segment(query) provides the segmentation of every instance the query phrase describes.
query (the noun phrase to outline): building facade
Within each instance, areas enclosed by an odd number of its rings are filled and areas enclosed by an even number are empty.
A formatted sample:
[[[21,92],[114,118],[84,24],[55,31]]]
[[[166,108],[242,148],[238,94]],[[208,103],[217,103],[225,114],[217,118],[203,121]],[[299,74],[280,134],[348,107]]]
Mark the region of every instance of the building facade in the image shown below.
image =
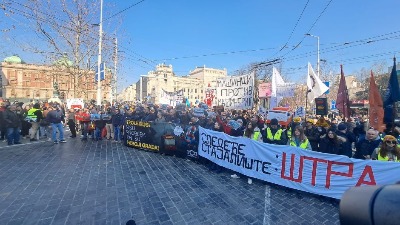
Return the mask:
[[[159,64],[154,71],[150,71],[147,75],[142,75],[136,85],[136,95],[137,100],[151,102],[158,104],[160,99],[160,95],[163,90],[169,92],[176,92],[182,90],[184,97],[188,99],[192,103],[203,102],[205,98],[205,87],[216,87],[216,82],[218,78],[222,78],[227,76],[227,69],[223,70],[203,67],[198,67],[194,70],[189,72],[188,76],[176,76],[171,65]]]
[[[0,82],[1,88],[0,95],[3,99],[16,100],[26,102],[32,100],[37,100],[44,101],[57,95],[62,100],[69,98],[82,98],[86,101],[95,100],[97,96],[97,83],[94,76],[95,72],[86,70],[79,70],[72,66],[72,62],[62,59],[58,60],[52,65],[41,65],[25,64],[17,55],[4,59],[0,66]],[[101,81],[102,87],[102,94],[101,98],[106,101],[110,99],[111,89],[111,85],[110,81],[112,75],[110,71],[106,71],[105,79]]]
[[[120,94],[118,94],[117,100],[120,101],[136,102],[137,101],[136,84],[133,84],[122,90]]]

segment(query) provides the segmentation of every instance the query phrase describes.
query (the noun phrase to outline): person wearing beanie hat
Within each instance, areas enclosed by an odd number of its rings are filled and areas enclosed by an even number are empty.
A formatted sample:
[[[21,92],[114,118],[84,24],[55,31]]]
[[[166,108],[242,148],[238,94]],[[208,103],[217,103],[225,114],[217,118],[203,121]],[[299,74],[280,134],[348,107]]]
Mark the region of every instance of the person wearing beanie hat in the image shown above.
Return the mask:
[[[337,128],[339,132],[340,131],[345,131],[347,129],[347,125],[346,124],[342,122],[342,123],[339,124]]]
[[[270,124],[270,126],[277,125],[278,125],[278,120],[276,118],[272,118],[274,119],[271,119]]]
[[[398,145],[397,139],[393,136],[391,135],[387,135],[383,138],[383,142],[380,146],[380,147],[375,149],[371,156],[373,160],[385,161],[389,161],[400,162],[400,148]]]
[[[281,145],[285,145],[287,143],[287,139],[286,136],[283,131],[278,125],[279,124],[277,119],[275,118],[274,118],[270,120],[269,128],[268,126],[266,130],[265,128],[265,133],[263,136],[263,140],[265,143]]]

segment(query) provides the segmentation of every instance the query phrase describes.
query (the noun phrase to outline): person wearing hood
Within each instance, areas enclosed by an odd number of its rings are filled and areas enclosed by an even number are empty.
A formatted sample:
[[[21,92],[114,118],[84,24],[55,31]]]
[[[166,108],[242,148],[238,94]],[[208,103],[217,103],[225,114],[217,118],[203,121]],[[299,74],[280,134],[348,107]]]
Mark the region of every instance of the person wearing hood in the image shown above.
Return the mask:
[[[336,133],[338,137],[342,138],[343,142],[342,140],[340,151],[338,154],[348,156],[349,158],[352,157],[352,143],[355,142],[355,137],[353,133],[348,132],[348,126],[346,123],[342,122],[337,126],[337,130]]]
[[[365,139],[361,140],[360,141],[356,143],[356,151],[354,157],[354,158],[361,159],[371,159],[371,155],[376,148],[381,144],[381,139],[379,136],[379,132],[372,128],[367,131]]]
[[[383,143],[379,146],[381,147],[376,148],[372,154],[371,157],[373,160],[386,161],[400,162],[400,148],[398,145],[397,139],[394,136],[390,135],[386,135],[383,140]]]
[[[265,136],[264,134],[263,139],[265,143],[281,145],[286,145],[287,141],[286,135],[283,134],[283,131],[279,126],[278,120],[276,118],[272,118],[269,125],[265,131]]]

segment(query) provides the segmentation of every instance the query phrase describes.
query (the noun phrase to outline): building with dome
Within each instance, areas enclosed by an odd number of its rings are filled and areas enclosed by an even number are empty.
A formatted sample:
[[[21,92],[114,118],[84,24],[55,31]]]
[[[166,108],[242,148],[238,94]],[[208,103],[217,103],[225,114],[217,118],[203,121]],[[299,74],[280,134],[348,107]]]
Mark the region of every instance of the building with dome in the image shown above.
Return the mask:
[[[61,58],[57,60],[51,65],[43,65],[27,64],[19,57],[15,55],[5,58],[0,65],[0,98],[27,102],[31,100],[37,100],[44,101],[56,95],[62,100],[69,98],[82,98],[86,101],[95,100],[97,96],[97,81],[95,81],[95,71],[89,70],[84,70],[74,67],[73,62],[69,60],[65,53]],[[111,79],[112,75],[111,70],[105,70],[105,79],[101,81],[102,87],[102,99],[106,101],[110,99],[111,89]]]

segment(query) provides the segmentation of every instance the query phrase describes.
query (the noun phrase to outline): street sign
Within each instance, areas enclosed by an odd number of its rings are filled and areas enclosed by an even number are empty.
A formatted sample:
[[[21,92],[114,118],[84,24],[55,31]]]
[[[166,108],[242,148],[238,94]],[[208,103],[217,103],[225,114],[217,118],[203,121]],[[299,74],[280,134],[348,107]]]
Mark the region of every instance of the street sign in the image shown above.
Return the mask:
[[[322,82],[329,88],[330,86],[330,82],[328,81],[324,81],[326,82]],[[329,89],[324,93],[322,94],[329,94]]]
[[[105,63],[101,63],[100,66],[100,80],[104,80],[105,78]],[[97,83],[98,79],[98,67],[96,67],[95,80]]]
[[[337,109],[336,108],[336,101],[335,100],[331,100],[331,110]]]

